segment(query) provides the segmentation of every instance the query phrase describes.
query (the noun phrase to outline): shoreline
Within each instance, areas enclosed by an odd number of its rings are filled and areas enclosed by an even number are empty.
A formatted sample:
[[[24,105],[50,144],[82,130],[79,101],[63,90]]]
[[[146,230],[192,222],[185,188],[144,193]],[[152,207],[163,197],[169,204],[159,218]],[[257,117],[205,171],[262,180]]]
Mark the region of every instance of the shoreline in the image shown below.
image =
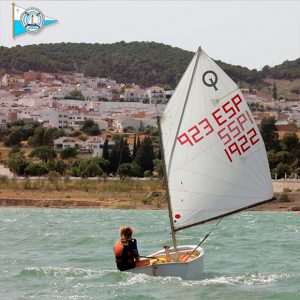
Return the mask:
[[[0,208],[11,208],[15,207],[22,208],[57,208],[66,209],[70,208],[91,209],[125,209],[148,210],[167,210],[167,206],[164,189],[158,181],[150,183],[144,182],[140,183],[127,181],[128,182],[122,182],[110,184],[102,182],[95,186],[90,185],[84,186],[80,189],[74,185],[69,189],[56,190],[49,187],[27,189],[20,185],[15,188],[0,188]],[[296,181],[273,181],[274,196],[278,199],[250,209],[252,211],[300,211],[300,182]]]

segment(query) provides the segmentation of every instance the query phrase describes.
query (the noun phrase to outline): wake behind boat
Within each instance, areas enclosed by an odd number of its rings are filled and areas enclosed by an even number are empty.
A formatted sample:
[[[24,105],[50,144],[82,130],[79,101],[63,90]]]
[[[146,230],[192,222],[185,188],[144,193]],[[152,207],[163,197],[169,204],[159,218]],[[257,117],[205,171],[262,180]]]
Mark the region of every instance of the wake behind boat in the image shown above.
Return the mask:
[[[171,260],[163,249],[148,256],[152,258],[149,266],[133,269],[129,272],[146,274],[156,276],[177,276],[187,279],[200,279],[203,275],[203,268],[204,250],[199,246],[177,246],[176,232],[197,225],[203,224],[273,200],[272,182],[264,143],[247,104],[239,88],[228,76],[203,50],[199,49],[186,70],[158,123],[159,127],[169,214],[173,245],[170,251]]]

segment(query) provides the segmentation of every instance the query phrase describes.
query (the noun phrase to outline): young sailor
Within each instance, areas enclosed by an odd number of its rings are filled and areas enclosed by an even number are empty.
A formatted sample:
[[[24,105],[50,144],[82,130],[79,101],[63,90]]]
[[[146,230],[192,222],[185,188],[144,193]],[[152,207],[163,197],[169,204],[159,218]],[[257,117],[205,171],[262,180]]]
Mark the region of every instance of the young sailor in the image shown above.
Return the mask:
[[[120,235],[120,239],[115,243],[114,250],[115,255],[116,259],[117,268],[121,271],[125,271],[137,267],[144,266],[149,264],[149,259],[141,260],[138,252],[137,243],[136,239],[132,238],[132,233],[133,231],[131,227],[127,226],[122,226],[119,230]]]

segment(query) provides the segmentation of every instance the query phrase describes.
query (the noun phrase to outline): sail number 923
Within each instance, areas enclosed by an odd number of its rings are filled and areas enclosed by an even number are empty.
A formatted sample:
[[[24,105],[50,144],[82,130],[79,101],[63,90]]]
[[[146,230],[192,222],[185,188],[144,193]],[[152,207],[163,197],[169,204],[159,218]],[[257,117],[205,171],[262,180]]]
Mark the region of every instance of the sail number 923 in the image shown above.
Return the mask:
[[[204,118],[187,130],[179,135],[177,139],[181,145],[188,145],[193,146],[201,141],[206,137],[215,132],[224,145],[224,151],[229,161],[232,162],[234,155],[241,155],[246,152],[259,141],[259,138],[251,116],[247,106],[242,109],[241,110],[242,98],[237,94],[213,112],[209,118]],[[212,122],[208,120],[212,118]]]

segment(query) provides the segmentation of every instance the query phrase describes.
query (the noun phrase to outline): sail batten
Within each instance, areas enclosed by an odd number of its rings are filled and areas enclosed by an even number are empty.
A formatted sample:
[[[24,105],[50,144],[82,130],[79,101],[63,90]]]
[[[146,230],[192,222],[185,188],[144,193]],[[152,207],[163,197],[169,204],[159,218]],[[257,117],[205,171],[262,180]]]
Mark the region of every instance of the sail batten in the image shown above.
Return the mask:
[[[247,104],[238,87],[214,61],[201,49],[194,57],[182,78],[167,106],[162,116],[161,122],[162,140],[170,199],[170,204],[172,208],[172,222],[174,230],[186,228],[233,213],[269,200],[273,195],[271,178],[264,143]]]

